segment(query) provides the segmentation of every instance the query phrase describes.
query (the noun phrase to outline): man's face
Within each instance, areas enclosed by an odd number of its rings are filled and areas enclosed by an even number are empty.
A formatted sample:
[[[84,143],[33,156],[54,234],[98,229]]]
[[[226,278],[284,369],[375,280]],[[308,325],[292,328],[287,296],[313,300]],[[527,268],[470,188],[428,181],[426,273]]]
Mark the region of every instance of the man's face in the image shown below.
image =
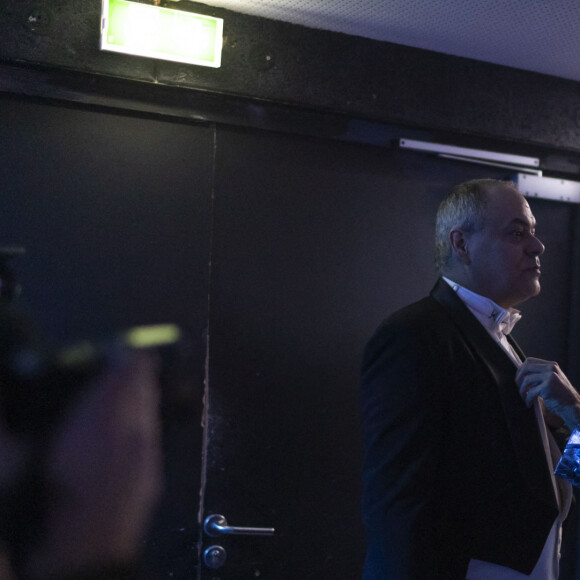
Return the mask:
[[[504,308],[514,307],[540,292],[540,256],[544,251],[544,246],[535,235],[535,219],[526,200],[519,192],[507,186],[498,186],[488,190],[488,204],[482,229],[469,235],[467,242],[471,283],[471,290],[489,298]]]

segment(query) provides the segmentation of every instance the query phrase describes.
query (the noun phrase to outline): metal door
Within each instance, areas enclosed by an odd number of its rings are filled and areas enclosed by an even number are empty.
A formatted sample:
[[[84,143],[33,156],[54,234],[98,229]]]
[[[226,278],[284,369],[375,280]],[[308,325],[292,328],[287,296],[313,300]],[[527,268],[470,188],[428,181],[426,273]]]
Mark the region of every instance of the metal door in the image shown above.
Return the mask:
[[[67,107],[4,96],[0,101],[0,195],[3,209],[0,213],[0,244],[22,244],[28,253],[13,263],[23,288],[22,304],[52,341],[68,343],[79,340],[110,338],[122,329],[135,325],[171,322],[179,324],[191,339],[188,391],[180,393],[180,413],[173,413],[166,430],[166,492],[145,551],[146,578],[194,578],[197,574],[197,519],[201,438],[200,415],[206,343],[211,184],[213,128],[188,124],[184,125],[99,110]]]
[[[360,521],[360,495],[359,474],[361,458],[358,398],[358,368],[363,345],[394,296],[406,299],[413,288],[422,293],[432,275],[430,254],[421,247],[411,259],[414,276],[405,280],[410,264],[403,264],[402,246],[409,257],[415,247],[430,243],[430,231],[421,231],[411,243],[408,234],[429,219],[436,201],[408,208],[406,176],[389,159],[393,154],[379,148],[270,133],[219,130],[216,149],[216,182],[205,428],[204,482],[201,520],[215,516],[202,540],[203,579],[229,579],[237,578],[344,580],[360,578],[365,544]],[[224,533],[211,524],[222,515],[230,527],[260,528],[255,535]],[[392,275],[392,288],[379,286],[384,274]],[[378,246],[369,254],[374,239]]]

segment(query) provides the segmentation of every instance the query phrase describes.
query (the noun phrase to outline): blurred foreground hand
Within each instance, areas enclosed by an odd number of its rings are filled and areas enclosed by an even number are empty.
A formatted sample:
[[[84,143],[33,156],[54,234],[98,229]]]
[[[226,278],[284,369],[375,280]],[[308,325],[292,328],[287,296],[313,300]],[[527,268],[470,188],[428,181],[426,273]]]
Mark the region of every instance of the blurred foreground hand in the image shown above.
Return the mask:
[[[92,571],[129,565],[138,557],[141,545],[162,488],[162,460],[159,403],[160,396],[153,352],[128,351],[122,360],[89,385],[65,417],[53,440],[48,456],[46,478],[56,493],[51,496],[44,536],[39,546],[24,567],[31,578],[88,577]]]

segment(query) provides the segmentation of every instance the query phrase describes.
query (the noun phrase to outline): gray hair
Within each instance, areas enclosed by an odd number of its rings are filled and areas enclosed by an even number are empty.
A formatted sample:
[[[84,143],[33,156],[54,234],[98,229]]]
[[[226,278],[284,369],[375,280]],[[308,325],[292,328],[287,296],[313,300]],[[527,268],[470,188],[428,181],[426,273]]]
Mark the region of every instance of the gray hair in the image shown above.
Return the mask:
[[[450,192],[442,201],[439,206],[436,217],[435,240],[435,265],[442,274],[449,264],[451,256],[451,246],[449,236],[452,229],[459,228],[466,232],[474,232],[483,228],[485,213],[487,206],[487,191],[494,186],[517,188],[515,182],[492,179],[474,179],[454,186]]]

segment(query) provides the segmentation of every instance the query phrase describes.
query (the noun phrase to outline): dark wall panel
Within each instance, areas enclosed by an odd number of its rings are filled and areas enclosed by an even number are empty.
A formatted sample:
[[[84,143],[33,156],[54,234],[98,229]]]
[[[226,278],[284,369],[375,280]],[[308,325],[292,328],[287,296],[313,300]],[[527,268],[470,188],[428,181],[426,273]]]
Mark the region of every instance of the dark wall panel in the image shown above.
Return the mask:
[[[212,178],[213,128],[170,123],[101,112],[71,109],[4,98],[0,102],[0,243],[25,245],[28,254],[13,263],[23,286],[23,304],[53,342],[68,342],[82,338],[103,338],[132,325],[171,322],[179,323],[192,338],[183,411],[167,430],[167,488],[157,532],[150,545],[150,568],[155,578],[195,568],[201,436],[200,416],[205,354]]]
[[[99,51],[101,0],[20,0],[8,2],[0,12],[0,62],[45,66],[134,80],[154,87],[158,84],[179,87],[183,93],[197,92],[233,95],[252,101],[259,108],[266,101],[343,114],[355,118],[524,142],[580,151],[580,119],[578,101],[580,83],[568,80],[429,51],[250,16],[209,6],[205,3],[169,2],[171,8],[207,13],[224,18],[224,38],[222,67],[215,69]],[[70,92],[60,92],[61,98],[71,98]],[[19,82],[11,90],[23,90]]]
[[[202,328],[207,291],[207,268],[211,171],[211,130],[111,114],[90,112],[3,99],[0,120],[0,154],[3,161],[0,171],[3,205],[0,242],[23,244],[29,253],[17,264],[23,282],[25,303],[35,312],[47,332],[59,339],[69,339],[79,335],[108,333],[130,324],[178,320],[197,331]]]

